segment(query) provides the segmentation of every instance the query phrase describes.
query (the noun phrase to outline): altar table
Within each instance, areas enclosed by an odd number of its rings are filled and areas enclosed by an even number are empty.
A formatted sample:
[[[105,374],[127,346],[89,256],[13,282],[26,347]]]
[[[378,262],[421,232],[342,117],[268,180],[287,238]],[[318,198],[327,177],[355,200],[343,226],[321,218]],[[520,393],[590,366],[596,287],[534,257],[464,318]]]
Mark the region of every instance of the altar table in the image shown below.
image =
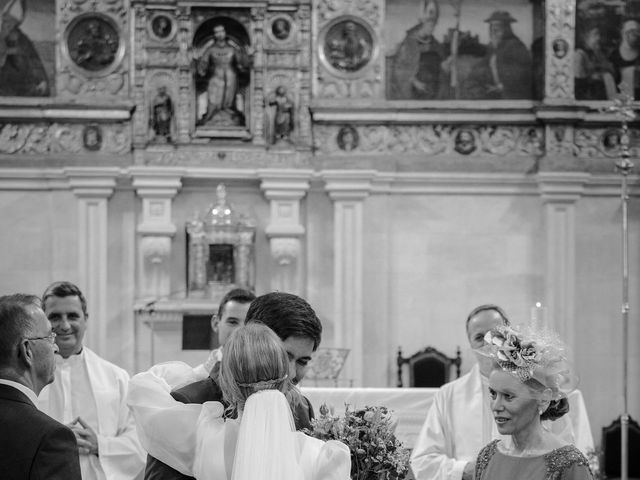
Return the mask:
[[[368,406],[384,406],[393,411],[395,416],[399,421],[395,432],[398,439],[402,441],[407,448],[413,448],[430,406],[437,388],[335,388],[301,387],[302,392],[309,400],[313,406],[315,413],[319,416],[319,408],[323,404],[333,408],[336,415],[343,416],[346,403],[356,409]]]

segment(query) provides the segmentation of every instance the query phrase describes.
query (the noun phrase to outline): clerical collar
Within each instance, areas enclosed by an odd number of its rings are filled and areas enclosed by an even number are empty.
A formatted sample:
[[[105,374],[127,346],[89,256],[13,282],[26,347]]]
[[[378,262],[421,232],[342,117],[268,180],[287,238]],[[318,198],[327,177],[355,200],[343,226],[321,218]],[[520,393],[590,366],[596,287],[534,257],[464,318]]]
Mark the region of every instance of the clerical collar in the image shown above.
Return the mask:
[[[66,358],[62,357],[60,354],[56,354],[56,363],[61,364],[65,364],[74,365],[83,361],[84,359],[84,347],[81,351],[76,354],[73,354]]]

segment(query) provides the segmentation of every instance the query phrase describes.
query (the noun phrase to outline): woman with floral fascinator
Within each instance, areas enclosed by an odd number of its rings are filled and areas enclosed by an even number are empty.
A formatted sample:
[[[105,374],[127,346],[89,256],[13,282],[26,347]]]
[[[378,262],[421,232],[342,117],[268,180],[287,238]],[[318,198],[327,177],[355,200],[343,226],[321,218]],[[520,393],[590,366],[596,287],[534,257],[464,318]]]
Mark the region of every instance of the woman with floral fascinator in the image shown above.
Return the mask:
[[[480,451],[476,464],[475,480],[589,480],[593,478],[586,458],[575,446],[567,444],[543,427],[542,420],[556,420],[569,411],[567,396],[577,386],[577,380],[566,357],[566,348],[554,332],[530,329],[521,332],[508,326],[499,326],[486,333],[483,353],[493,358],[495,366],[489,378],[489,391],[491,407],[498,430],[505,439],[492,441]]]
[[[160,364],[132,378],[129,387],[128,403],[133,412],[141,442],[151,455],[184,474],[200,480],[349,480],[351,467],[349,447],[339,441],[320,441],[295,430],[291,410],[285,395],[293,387],[288,377],[288,357],[281,340],[271,329],[259,323],[250,323],[234,331],[225,345],[225,352],[221,362],[219,382],[225,399],[230,405],[226,410],[220,402],[207,402],[203,404],[181,404],[170,396],[171,389],[185,382],[185,377],[193,373],[192,367],[178,362]]]

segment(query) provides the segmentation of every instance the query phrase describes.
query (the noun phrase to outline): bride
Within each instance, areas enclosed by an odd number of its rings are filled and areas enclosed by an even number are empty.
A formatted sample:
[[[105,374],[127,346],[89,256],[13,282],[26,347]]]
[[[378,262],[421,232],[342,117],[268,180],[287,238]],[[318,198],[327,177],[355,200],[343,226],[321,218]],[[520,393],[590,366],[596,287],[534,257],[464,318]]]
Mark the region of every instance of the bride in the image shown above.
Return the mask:
[[[292,387],[287,377],[288,358],[281,341],[273,331],[260,323],[251,323],[236,330],[225,345],[225,354],[222,359],[219,382],[225,399],[231,404],[226,410],[220,402],[207,402],[203,404],[182,404],[171,397],[170,392],[187,381],[192,370],[188,365],[177,362],[160,364],[132,378],[129,385],[128,403],[134,414],[140,439],[145,449],[153,456],[184,474],[203,480],[349,480],[351,464],[349,448],[339,441],[322,441],[295,431],[291,410],[285,395]]]

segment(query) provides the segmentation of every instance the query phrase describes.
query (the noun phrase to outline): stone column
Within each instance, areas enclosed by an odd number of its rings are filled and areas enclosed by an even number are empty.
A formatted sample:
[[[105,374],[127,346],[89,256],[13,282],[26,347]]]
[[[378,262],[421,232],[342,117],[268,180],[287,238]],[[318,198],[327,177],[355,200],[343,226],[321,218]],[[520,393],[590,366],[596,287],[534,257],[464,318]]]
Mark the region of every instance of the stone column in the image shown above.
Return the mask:
[[[583,193],[585,183],[589,180],[589,175],[581,173],[547,172],[538,175],[538,183],[545,210],[546,242],[545,246],[546,256],[545,301],[548,314],[546,321],[549,327],[557,331],[569,346],[574,344],[575,314],[575,287],[576,277],[575,264],[576,260],[575,205]]]
[[[99,168],[77,167],[64,168],[71,189],[78,200],[78,228],[79,232],[78,259],[78,285],[87,299],[89,306],[91,325],[87,330],[85,343],[100,355],[106,354],[108,303],[107,286],[108,264],[107,252],[108,248],[108,199],[113,193],[120,170],[114,167]]]
[[[258,171],[258,176],[261,180],[261,189],[271,205],[270,221],[266,228],[266,234],[270,242],[271,252],[275,265],[275,274],[271,276],[271,290],[283,291],[305,296],[303,273],[304,262],[300,259],[302,247],[302,240],[306,231],[300,220],[300,201],[306,194],[309,188],[309,181],[313,172],[309,170],[264,169]]]
[[[375,171],[327,170],[320,173],[326,183],[325,188],[334,203],[334,312],[335,332],[334,347],[350,348],[351,352],[345,366],[344,378],[352,379],[355,386],[361,386],[363,379],[363,331],[364,327],[363,302],[363,223],[364,201],[371,191]]]
[[[146,167],[133,167],[130,171],[132,178],[132,183],[138,196],[142,199],[142,213],[137,227],[138,241],[137,257],[138,277],[138,298],[148,302],[167,298],[171,293],[171,274],[170,265],[172,238],[176,232],[176,227],[172,220],[172,200],[181,187],[181,178],[184,173],[181,168],[161,167],[152,168]]]

